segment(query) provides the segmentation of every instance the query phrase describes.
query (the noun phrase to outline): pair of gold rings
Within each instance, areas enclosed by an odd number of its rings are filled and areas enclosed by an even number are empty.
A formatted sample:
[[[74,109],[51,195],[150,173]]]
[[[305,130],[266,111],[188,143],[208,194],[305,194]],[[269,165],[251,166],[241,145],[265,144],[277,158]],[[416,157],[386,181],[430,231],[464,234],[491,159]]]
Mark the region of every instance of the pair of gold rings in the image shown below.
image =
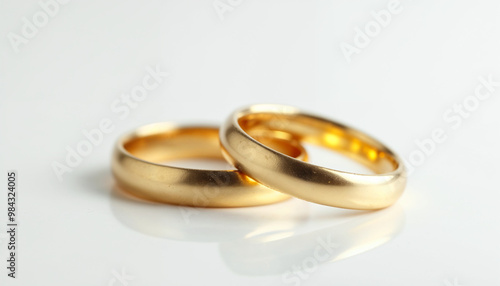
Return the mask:
[[[380,209],[390,206],[401,196],[406,184],[406,174],[401,159],[393,152],[377,140],[359,131],[328,119],[306,113],[294,107],[279,105],[254,105],[234,112],[220,128],[203,126],[180,126],[170,123],[159,123],[141,127],[119,139],[116,145],[112,160],[112,170],[118,186],[122,189],[142,198],[172,204],[199,207],[239,207],[269,204],[285,200],[292,196],[315,203],[342,208],[366,210]],[[370,168],[375,174],[359,174],[322,167],[307,162],[308,157],[302,143],[315,144],[341,153]],[[176,167],[162,164],[167,161],[190,158],[226,158],[237,170],[205,170]]]

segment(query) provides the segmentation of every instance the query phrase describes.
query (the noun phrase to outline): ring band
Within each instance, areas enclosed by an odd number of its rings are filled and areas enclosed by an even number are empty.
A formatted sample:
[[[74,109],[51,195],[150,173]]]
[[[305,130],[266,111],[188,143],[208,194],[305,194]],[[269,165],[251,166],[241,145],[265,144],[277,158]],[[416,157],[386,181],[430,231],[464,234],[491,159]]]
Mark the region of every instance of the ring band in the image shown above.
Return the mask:
[[[406,184],[406,175],[404,165],[397,155],[377,140],[359,131],[327,119],[305,113],[294,107],[278,105],[254,105],[234,112],[221,128],[220,139],[225,158],[239,170],[266,186],[301,199],[325,205],[343,208],[370,210],[385,208],[391,205],[401,196]],[[267,130],[271,132],[280,132],[288,134],[301,143],[309,143],[322,146],[339,152],[361,163],[371,169],[376,174],[358,174],[321,167],[285,156],[251,137],[251,133],[260,130]],[[255,149],[252,159],[244,155],[244,149]]]
[[[217,127],[183,127],[168,123],[158,123],[139,128],[133,132],[122,137],[117,142],[112,159],[112,171],[118,186],[124,190],[137,196],[150,200],[172,204],[200,207],[238,207],[262,205],[279,202],[289,198],[288,195],[269,189],[236,170],[206,170],[183,168],[159,164],[171,160],[194,158],[202,158],[223,159],[221,152]],[[266,144],[270,144],[287,154],[304,160],[308,157],[301,145],[296,142],[278,138],[280,134],[271,134],[267,132],[256,133],[259,139]],[[266,139],[271,135],[273,139]]]

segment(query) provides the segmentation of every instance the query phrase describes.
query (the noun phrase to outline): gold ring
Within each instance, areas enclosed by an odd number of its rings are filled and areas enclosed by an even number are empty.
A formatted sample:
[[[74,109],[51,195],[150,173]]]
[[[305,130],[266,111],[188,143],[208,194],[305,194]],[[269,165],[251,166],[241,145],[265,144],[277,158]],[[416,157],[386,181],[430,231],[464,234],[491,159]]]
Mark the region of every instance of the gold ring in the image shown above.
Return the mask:
[[[406,185],[406,174],[401,159],[392,151],[377,140],[357,130],[327,119],[305,113],[294,107],[278,105],[254,105],[234,112],[221,128],[220,136],[224,157],[238,169],[260,183],[278,191],[315,203],[342,208],[370,210],[388,207],[400,197]],[[288,134],[296,141],[318,145],[340,152],[370,168],[376,174],[359,174],[341,171],[318,166],[287,156],[252,138],[251,133],[260,130],[267,130],[276,134]],[[253,157],[245,156],[245,150],[253,150]]]
[[[139,128],[119,139],[116,145],[112,159],[112,171],[118,186],[122,189],[139,197],[155,201],[173,204],[200,207],[238,207],[262,205],[274,203],[288,199],[288,195],[269,189],[236,170],[204,170],[175,167],[161,164],[166,161],[193,158],[202,158],[223,159],[218,136],[218,127],[184,127],[169,123],[158,123]],[[301,145],[288,138],[279,139],[280,135],[267,132],[254,133],[264,144],[269,144],[286,154],[305,160],[307,156]]]

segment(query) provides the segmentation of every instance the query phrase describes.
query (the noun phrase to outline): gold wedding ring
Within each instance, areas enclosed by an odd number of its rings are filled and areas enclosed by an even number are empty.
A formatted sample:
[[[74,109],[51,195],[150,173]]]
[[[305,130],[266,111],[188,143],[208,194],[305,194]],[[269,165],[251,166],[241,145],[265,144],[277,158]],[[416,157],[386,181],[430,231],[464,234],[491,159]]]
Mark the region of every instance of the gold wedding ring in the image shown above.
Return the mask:
[[[323,118],[305,113],[294,107],[278,105],[254,105],[234,112],[221,128],[220,136],[224,157],[238,169],[260,183],[270,188],[295,197],[320,204],[343,208],[369,210],[379,209],[391,206],[401,195],[406,185],[406,172],[401,160],[394,152],[375,139],[359,131],[339,123]],[[357,174],[318,166],[304,162],[278,152],[271,147],[253,138],[250,134],[260,131],[287,136],[296,141],[318,145],[340,152],[370,168],[376,174]],[[248,156],[248,150],[252,150],[252,156]]]
[[[210,170],[192,169],[169,166],[160,163],[172,160],[195,158],[202,158],[223,159],[221,152],[217,127],[184,127],[169,123],[158,123],[139,128],[119,139],[116,145],[112,159],[112,171],[118,185],[122,189],[137,196],[147,199],[172,204],[200,207],[238,207],[262,205],[274,203],[288,199],[289,195],[272,190],[258,183],[236,170]],[[303,160],[307,158],[305,151],[300,144],[283,134],[266,131],[256,131],[253,135],[263,143],[299,160]]]

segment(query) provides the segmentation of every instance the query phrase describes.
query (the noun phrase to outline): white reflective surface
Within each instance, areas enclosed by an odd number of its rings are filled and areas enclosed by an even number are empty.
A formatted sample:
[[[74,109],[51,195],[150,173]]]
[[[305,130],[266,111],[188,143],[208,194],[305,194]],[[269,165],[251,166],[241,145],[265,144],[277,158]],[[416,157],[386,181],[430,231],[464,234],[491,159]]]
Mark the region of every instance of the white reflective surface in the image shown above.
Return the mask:
[[[73,2],[48,8],[52,15],[45,24],[31,31],[23,19],[44,21],[39,1],[4,1],[0,10],[0,144],[0,181],[5,182],[7,169],[19,171],[18,206],[18,279],[8,278],[5,266],[0,273],[0,285],[395,285],[499,285],[500,252],[499,193],[500,97],[500,5],[495,1],[403,1],[391,5],[389,1],[265,1],[219,1],[97,1]],[[294,105],[363,130],[387,144],[404,158],[412,171],[405,194],[395,206],[378,212],[361,212],[330,208],[294,199],[274,205],[239,209],[193,209],[141,201],[116,190],[108,168],[114,140],[122,133],[144,124],[167,120],[185,123],[220,123],[236,108],[247,104],[268,102]],[[311,162],[341,169],[358,170],[347,161],[312,149]],[[6,190],[0,191],[0,260],[7,259],[6,214]],[[84,148],[90,146],[86,155],[67,164],[68,149]],[[376,17],[390,6],[396,12],[375,26]],[[68,167],[71,172],[55,173],[53,167],[55,161]],[[368,39],[356,31],[367,28],[374,29]],[[29,36],[12,44],[12,32],[23,38],[23,31]],[[345,44],[353,46],[356,52],[346,57]],[[93,133],[95,145],[85,136]],[[230,9],[219,4],[232,2]]]

